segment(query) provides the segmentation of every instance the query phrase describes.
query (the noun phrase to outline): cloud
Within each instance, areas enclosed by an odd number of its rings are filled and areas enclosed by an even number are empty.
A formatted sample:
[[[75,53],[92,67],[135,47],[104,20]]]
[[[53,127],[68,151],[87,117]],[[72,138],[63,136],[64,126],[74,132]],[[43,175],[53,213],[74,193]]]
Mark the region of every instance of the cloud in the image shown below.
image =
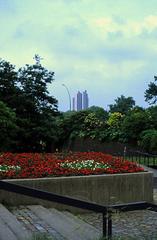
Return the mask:
[[[157,15],[153,16],[154,15],[149,15],[151,16],[146,17],[144,23],[144,27],[151,32],[152,31],[155,29],[157,29]]]
[[[10,0],[0,0],[0,9],[1,17],[3,14],[3,16],[7,13],[15,14],[16,12],[16,8],[14,4],[11,3],[14,3]]]
[[[129,95],[133,94],[137,99],[143,99],[143,90],[147,85],[149,77],[155,74],[156,68],[155,64],[157,52],[156,38],[157,34],[157,16],[156,1],[152,0],[147,1],[143,0],[141,9],[141,0],[134,0],[130,1],[122,0],[109,0],[101,0],[97,1],[89,0],[59,0],[55,1],[49,0],[29,0],[25,1],[13,0],[0,0],[0,16],[1,28],[0,49],[0,56],[10,61],[18,67],[22,66],[26,63],[33,64],[33,56],[37,53],[43,57],[43,65],[49,69],[55,71],[55,81],[50,88],[52,95],[54,93],[59,100],[59,105],[61,109],[65,109],[64,99],[67,100],[65,89],[60,86],[64,82],[69,88],[72,95],[78,90],[82,90],[86,89],[90,92],[90,96],[92,105],[104,105],[110,104],[112,100],[121,95]],[[137,92],[136,88],[142,85],[142,92]],[[139,100],[140,104],[143,101]]]

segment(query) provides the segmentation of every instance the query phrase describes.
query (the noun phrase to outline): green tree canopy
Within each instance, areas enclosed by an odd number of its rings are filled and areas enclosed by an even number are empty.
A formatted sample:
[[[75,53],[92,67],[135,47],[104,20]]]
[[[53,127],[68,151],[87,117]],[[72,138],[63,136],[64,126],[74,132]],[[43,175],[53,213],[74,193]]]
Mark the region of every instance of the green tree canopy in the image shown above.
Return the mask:
[[[17,127],[16,122],[16,116],[14,112],[8,107],[7,106],[6,104],[1,101],[0,102],[0,151],[7,151],[11,149],[15,143],[15,139]]]
[[[18,74],[18,78],[19,86],[21,91],[20,102],[21,102],[17,110],[19,119],[20,131],[20,141],[28,150],[35,151],[40,151],[40,142],[44,142],[46,146],[48,142],[52,142],[56,139],[55,130],[56,126],[54,117],[58,114],[57,105],[57,101],[54,97],[50,96],[47,85],[53,82],[54,72],[46,70],[40,63],[35,63],[37,64],[31,65],[26,64],[25,67],[19,69]],[[24,128],[27,131],[23,131]]]
[[[120,113],[125,114],[135,106],[135,102],[133,98],[131,97],[126,97],[122,95],[116,99],[115,100],[115,104],[111,104],[109,105],[110,111],[111,113],[115,112],[119,112]]]
[[[146,111],[148,115],[148,120],[150,128],[155,129],[157,130],[157,106],[152,106],[148,108],[147,107]]]
[[[32,65],[27,64],[23,67],[18,70],[15,69],[15,66],[4,60],[0,60],[0,101],[3,101],[16,115],[16,122],[18,126],[16,136],[17,147],[16,151],[36,151],[40,150],[40,142],[53,142],[56,138],[56,132],[55,134],[56,124],[55,117],[58,113],[57,106],[57,101],[54,97],[49,94],[48,88],[48,84],[51,84],[53,82],[54,72],[49,71],[40,64],[40,61],[36,61],[36,63]]]
[[[109,132],[110,140],[119,140],[119,139],[121,135],[121,130],[122,124],[124,117],[124,115],[122,113],[118,112],[113,112],[112,114],[111,112],[107,121],[107,125],[109,126]]]
[[[49,92],[46,85],[52,83],[54,75],[54,72],[50,71],[49,71],[39,64],[29,65],[28,64],[24,67],[19,69],[18,74],[18,81],[20,84],[20,89],[22,90],[23,96],[27,97],[28,109],[29,107],[29,103],[31,108],[33,106],[35,108],[34,110],[41,112],[43,109],[48,108],[54,110],[52,111],[57,110],[57,101],[54,97],[50,96]]]
[[[15,69],[15,66],[8,62],[4,60],[0,59],[0,100],[7,104],[9,107],[14,108],[18,105],[17,101],[17,97],[20,90],[17,85],[17,73]]]
[[[138,108],[135,107],[134,109],[129,112],[130,113],[126,115],[123,121],[122,128],[122,133],[123,139],[125,142],[129,142],[132,143],[137,144],[137,142],[142,131],[143,131],[149,128],[149,123],[148,118],[149,120],[148,114],[144,109]]]
[[[157,86],[156,82],[157,80],[157,76],[154,76],[154,82],[150,82],[148,86],[148,88],[145,92],[145,100],[150,104],[155,104],[157,101]]]
[[[105,121],[108,117],[108,112],[106,111],[101,107],[96,106],[92,106],[90,107],[85,111],[88,111],[94,113],[95,113],[96,117],[101,121]]]
[[[153,152],[157,153],[157,130],[153,129],[149,129],[144,131],[140,134],[139,146],[143,148],[145,151],[153,153],[151,152]]]

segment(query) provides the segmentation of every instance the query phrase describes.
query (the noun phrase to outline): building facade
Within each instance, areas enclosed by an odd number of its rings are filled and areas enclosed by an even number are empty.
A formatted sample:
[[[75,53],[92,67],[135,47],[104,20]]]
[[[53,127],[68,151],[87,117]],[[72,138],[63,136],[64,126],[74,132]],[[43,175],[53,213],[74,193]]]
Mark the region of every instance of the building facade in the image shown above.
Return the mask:
[[[77,97],[77,111],[78,111],[82,110],[82,93],[79,91],[78,90]]]
[[[75,97],[73,97],[72,100],[72,110],[75,111]]]
[[[87,109],[89,104],[89,102],[87,90],[86,89],[83,93],[83,109]]]
[[[82,93],[79,91],[78,90],[77,96],[72,98],[72,110],[75,111],[79,111],[87,109],[89,106],[89,100],[87,90],[86,90]]]

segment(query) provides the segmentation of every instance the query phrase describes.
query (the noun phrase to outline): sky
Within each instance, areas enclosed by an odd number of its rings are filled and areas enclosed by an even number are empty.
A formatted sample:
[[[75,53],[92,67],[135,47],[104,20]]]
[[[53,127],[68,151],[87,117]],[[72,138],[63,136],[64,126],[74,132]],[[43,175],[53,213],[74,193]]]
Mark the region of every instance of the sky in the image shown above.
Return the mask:
[[[60,111],[65,111],[69,110],[69,99],[67,90],[68,88],[71,98],[76,96],[77,92],[87,90],[89,97],[89,106],[93,105],[102,107],[108,111],[108,104],[113,104],[115,99],[123,95],[126,97],[133,97],[137,105],[147,107],[148,105],[144,99],[144,93],[147,88],[149,83],[154,80],[154,77],[157,73],[157,0],[59,0],[0,0],[0,24],[1,28],[0,41],[0,58],[10,62],[18,68],[22,67],[26,64],[34,64],[34,54],[39,54],[43,59],[41,62],[44,67],[51,71],[55,72],[54,82],[48,86],[50,94],[58,100],[58,106]],[[62,85],[63,83],[67,89]]]

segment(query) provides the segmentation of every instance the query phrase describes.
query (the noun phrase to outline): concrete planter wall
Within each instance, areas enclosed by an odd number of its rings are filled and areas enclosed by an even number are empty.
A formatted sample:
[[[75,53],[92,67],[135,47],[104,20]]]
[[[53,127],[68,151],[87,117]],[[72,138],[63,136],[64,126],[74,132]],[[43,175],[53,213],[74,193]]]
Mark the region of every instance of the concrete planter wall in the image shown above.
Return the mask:
[[[101,204],[108,204],[125,203],[139,201],[144,201],[153,202],[153,188],[152,173],[148,172],[143,172],[141,173],[112,174],[100,175],[83,176],[69,177],[61,177],[30,179],[23,179],[5,180],[5,181],[35,188],[60,194],[65,195],[84,200],[95,202]],[[0,202],[5,203],[11,205],[19,205],[40,204],[44,205],[48,207],[55,207],[61,209],[69,209],[69,207],[67,206],[51,202],[33,198],[5,191],[0,190]],[[77,210],[75,209],[70,207],[70,210]]]

